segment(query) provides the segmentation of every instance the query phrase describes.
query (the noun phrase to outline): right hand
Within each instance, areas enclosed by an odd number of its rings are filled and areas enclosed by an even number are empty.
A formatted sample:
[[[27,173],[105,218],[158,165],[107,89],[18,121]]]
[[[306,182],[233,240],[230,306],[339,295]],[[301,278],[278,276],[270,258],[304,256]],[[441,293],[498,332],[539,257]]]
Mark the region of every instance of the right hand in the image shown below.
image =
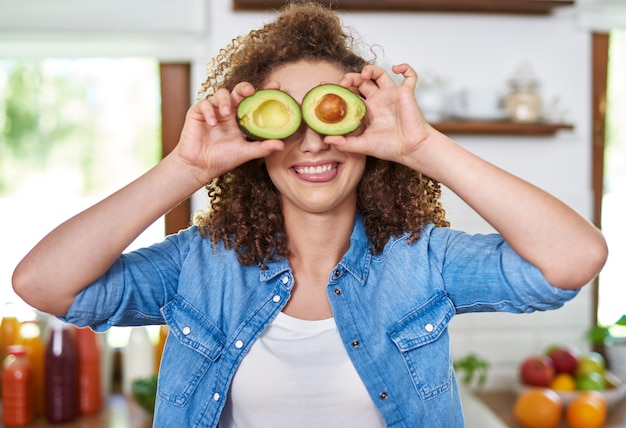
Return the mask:
[[[251,83],[243,82],[236,85],[231,94],[227,89],[219,89],[211,98],[203,100],[197,102],[188,110],[179,142],[171,154],[179,157],[187,164],[196,170],[195,174],[202,185],[206,184],[214,178],[251,160],[263,158],[273,152],[284,149],[284,144],[281,140],[248,141],[239,130],[236,119],[236,108],[244,98],[253,94],[255,90]]]

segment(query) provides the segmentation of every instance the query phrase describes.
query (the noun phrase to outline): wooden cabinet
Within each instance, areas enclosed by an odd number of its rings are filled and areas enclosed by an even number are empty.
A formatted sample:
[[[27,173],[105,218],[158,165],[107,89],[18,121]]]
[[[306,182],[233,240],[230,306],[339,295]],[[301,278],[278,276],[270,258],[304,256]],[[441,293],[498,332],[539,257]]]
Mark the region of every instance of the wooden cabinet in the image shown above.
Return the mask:
[[[543,15],[551,13],[554,8],[574,5],[575,0],[318,0],[322,4],[331,4],[338,9],[372,11],[411,11],[436,12],[492,13],[533,14]],[[272,8],[279,8],[285,4],[286,0],[234,0],[235,10],[258,10]]]

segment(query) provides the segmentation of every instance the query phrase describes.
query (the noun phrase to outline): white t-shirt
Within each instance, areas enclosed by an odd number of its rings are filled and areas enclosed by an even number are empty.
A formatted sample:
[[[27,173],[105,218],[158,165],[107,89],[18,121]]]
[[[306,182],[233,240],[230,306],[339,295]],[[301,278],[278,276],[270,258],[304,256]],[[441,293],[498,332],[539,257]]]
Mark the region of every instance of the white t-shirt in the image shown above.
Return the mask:
[[[263,333],[244,358],[234,377],[219,424],[219,428],[319,428],[324,427],[359,428],[383,428],[385,424],[354,368],[343,345],[333,318],[316,321],[303,320],[291,317],[281,312],[271,325]]]

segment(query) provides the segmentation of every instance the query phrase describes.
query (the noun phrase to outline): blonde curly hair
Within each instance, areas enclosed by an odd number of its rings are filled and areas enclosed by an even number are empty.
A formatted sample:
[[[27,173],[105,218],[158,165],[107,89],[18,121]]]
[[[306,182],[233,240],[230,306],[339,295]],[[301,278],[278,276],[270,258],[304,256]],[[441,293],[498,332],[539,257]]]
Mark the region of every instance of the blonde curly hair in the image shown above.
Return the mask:
[[[338,66],[347,72],[359,72],[369,61],[356,53],[358,48],[353,33],[343,26],[337,13],[329,7],[308,1],[294,1],[285,6],[274,21],[235,39],[209,63],[207,78],[200,90],[199,97],[210,97],[221,87],[231,90],[238,82],[247,81],[260,88],[275,67],[301,60],[324,61]],[[195,215],[194,221],[203,235],[210,238],[215,245],[221,241],[227,249],[235,249],[241,264],[259,264],[262,268],[270,260],[289,256],[288,238],[285,232],[279,192],[273,184],[264,165],[257,162],[249,162],[215,179],[207,185],[210,208]],[[362,216],[373,254],[380,252],[390,238],[409,233],[409,243],[419,239],[421,230],[425,224],[431,223],[439,227],[450,226],[440,202],[441,190],[438,182],[399,164],[374,158],[368,156],[363,177],[357,187],[357,209]]]

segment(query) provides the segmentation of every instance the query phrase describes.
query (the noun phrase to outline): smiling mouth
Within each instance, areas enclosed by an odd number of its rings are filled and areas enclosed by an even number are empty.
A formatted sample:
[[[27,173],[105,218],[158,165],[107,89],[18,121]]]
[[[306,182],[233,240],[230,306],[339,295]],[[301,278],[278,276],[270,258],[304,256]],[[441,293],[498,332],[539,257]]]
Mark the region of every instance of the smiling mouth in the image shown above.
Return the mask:
[[[329,172],[334,168],[337,168],[337,163],[329,164],[314,166],[308,166],[298,167],[294,168],[296,173],[302,175],[306,175],[323,174]]]

